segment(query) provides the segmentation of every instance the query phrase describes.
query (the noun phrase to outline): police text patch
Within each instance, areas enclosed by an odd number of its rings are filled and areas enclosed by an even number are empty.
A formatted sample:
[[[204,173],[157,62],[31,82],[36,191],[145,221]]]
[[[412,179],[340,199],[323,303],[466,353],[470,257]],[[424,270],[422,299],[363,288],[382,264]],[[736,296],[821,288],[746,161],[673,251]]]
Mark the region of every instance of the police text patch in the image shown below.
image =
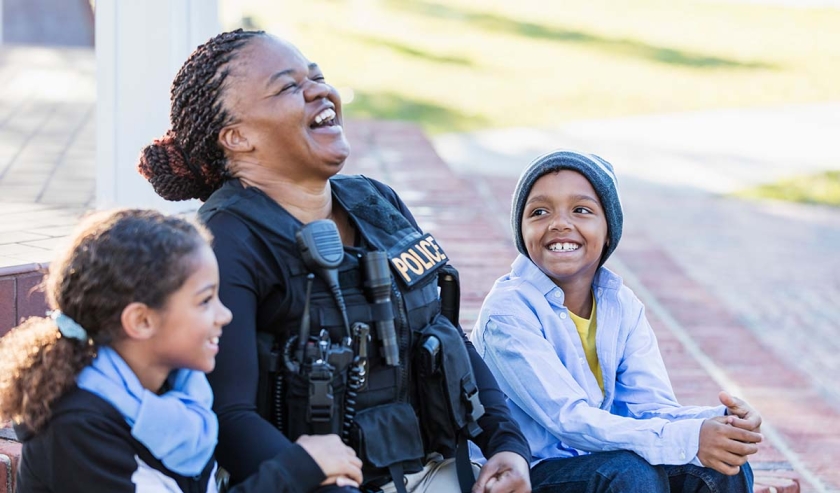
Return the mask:
[[[390,261],[401,279],[410,287],[447,262],[448,258],[431,234],[428,234],[399,252],[390,254]]]

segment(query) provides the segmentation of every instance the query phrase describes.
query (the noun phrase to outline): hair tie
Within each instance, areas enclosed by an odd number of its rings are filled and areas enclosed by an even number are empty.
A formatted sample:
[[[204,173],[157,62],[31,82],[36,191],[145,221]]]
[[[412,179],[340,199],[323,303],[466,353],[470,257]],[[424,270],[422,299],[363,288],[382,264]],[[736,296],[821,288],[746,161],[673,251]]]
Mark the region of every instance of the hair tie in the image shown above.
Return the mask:
[[[82,341],[88,341],[88,335],[84,328],[76,322],[70,317],[58,310],[54,310],[49,312],[48,311],[48,316],[55,322],[58,327],[60,333],[65,337]]]

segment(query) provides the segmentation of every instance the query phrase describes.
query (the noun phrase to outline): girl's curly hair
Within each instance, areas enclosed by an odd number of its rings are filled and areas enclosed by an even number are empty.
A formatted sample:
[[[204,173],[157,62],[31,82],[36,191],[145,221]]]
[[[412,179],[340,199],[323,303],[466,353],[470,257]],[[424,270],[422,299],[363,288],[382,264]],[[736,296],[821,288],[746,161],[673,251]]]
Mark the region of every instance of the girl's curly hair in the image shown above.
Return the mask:
[[[204,227],[196,223],[150,210],[126,209],[109,212],[94,213],[83,220],[72,239],[71,244],[51,265],[43,283],[48,303],[53,310],[59,310],[84,328],[88,336],[87,341],[63,337],[52,318],[32,317],[0,339],[0,419],[10,419],[25,426],[34,432],[40,431],[48,421],[51,407],[59,397],[72,387],[79,372],[93,360],[98,346],[105,345],[123,336],[121,317],[124,307],[133,302],[142,302],[153,308],[163,308],[169,296],[181,286],[196,268],[192,256],[200,246],[209,242],[211,237]]]

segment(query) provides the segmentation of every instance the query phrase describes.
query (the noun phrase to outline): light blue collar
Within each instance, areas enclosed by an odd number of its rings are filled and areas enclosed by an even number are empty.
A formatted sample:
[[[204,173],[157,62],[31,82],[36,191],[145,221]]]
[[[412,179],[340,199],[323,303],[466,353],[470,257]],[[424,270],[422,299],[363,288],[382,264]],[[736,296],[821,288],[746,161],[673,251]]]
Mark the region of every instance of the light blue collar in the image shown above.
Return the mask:
[[[182,369],[172,373],[167,381],[171,389],[160,396],[144,388],[135,374],[115,350],[106,346],[98,348],[98,353],[91,365],[83,369],[77,380],[77,385],[111,403],[122,415],[131,428],[131,434],[170,470],[183,476],[194,476],[200,474],[212,456],[217,443],[218,421],[212,410],[213,395],[205,374],[197,371]]]

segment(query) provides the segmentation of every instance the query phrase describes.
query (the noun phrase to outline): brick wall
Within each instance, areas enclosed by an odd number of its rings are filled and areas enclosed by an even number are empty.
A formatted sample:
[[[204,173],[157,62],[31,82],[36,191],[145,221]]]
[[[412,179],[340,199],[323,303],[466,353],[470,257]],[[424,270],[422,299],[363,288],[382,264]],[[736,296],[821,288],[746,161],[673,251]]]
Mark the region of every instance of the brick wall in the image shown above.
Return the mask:
[[[29,264],[25,265],[0,268],[0,337],[6,334],[22,320],[31,316],[44,316],[47,307],[43,292],[38,288],[43,278],[43,274],[47,269],[47,264]],[[21,446],[16,440],[13,432],[8,423],[0,423],[0,493],[12,493],[16,467],[20,456]]]
[[[48,308],[43,293],[38,287],[43,279],[43,275],[47,268],[47,264],[27,264],[25,265],[0,268],[0,336],[5,335],[9,330],[17,325],[24,319],[31,316],[43,316]]]
[[[16,440],[3,438],[5,436],[13,437],[12,430],[6,426],[0,426],[0,443],[0,493],[11,493],[15,490],[13,489],[16,468],[20,457],[21,450],[21,446]]]

